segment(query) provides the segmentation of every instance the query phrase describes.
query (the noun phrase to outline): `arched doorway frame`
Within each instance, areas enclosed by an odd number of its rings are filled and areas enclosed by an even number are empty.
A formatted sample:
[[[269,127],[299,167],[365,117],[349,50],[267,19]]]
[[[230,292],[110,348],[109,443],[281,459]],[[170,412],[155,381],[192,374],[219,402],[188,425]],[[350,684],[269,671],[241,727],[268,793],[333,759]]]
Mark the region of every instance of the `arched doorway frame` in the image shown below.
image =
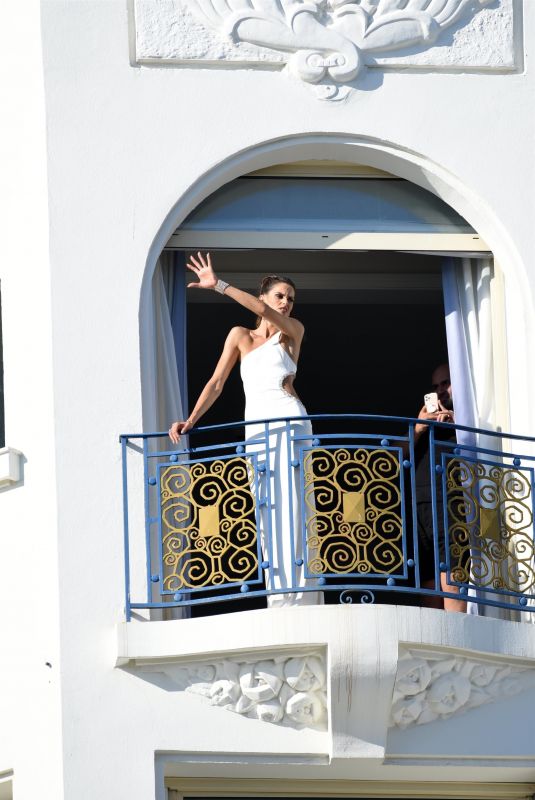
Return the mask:
[[[307,134],[279,138],[257,143],[244,150],[229,155],[194,181],[168,212],[154,238],[147,256],[141,290],[140,313],[140,337],[141,353],[150,333],[146,324],[146,304],[150,302],[151,281],[158,258],[172,233],[199,203],[223,185],[247,173],[275,165],[315,159],[355,163],[383,170],[413,183],[435,194],[459,213],[489,245],[502,272],[507,286],[506,299],[507,337],[515,346],[507,345],[507,379],[511,404],[509,411],[512,430],[519,426],[531,430],[535,413],[514,398],[530,397],[535,388],[528,367],[533,361],[534,320],[533,303],[525,266],[507,230],[487,203],[459,178],[431,159],[394,143],[347,134]]]

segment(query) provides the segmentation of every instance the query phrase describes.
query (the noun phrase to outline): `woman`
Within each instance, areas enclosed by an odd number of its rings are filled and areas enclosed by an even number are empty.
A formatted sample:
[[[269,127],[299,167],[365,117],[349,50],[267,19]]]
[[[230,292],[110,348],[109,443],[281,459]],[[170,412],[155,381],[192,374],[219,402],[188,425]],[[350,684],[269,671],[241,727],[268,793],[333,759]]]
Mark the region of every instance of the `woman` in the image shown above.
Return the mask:
[[[231,370],[239,359],[246,400],[245,421],[306,416],[307,412],[296,393],[293,385],[304,332],[302,323],[291,317],[295,296],[295,286],[290,279],[274,275],[264,278],[257,298],[218,279],[212,268],[210,256],[198,253],[196,258],[191,256],[187,267],[196,274],[198,281],[188,284],[188,288],[214,290],[226,295],[258,316],[259,321],[255,330],[236,326],[229,332],[220,358],[213,374],[202,391],[192,412],[186,421],[175,421],[169,430],[170,439],[177,445],[181,434],[187,433],[213,404],[222,391]],[[247,453],[258,453],[259,462],[268,447],[270,468],[261,474],[260,496],[269,498],[269,503],[261,507],[264,559],[270,563],[266,570],[266,588],[272,591],[304,585],[301,520],[299,510],[299,470],[291,464],[299,461],[299,447],[310,445],[311,428],[310,421],[297,419],[288,424],[283,421],[246,426]],[[268,601],[270,606],[319,603],[322,596],[315,592],[273,594]],[[271,527],[271,547],[266,535]],[[293,441],[288,439],[290,430]]]

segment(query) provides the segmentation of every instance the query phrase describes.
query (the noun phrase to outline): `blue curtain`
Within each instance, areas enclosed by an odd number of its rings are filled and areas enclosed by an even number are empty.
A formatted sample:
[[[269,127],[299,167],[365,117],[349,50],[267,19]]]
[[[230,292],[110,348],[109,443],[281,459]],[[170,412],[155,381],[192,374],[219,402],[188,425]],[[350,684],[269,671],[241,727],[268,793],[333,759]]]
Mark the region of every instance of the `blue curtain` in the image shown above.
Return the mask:
[[[178,375],[181,395],[182,407],[184,418],[188,416],[187,348],[187,315],[185,269],[185,254],[181,250],[173,253],[172,265],[169,271],[173,275],[170,275],[168,300],[177,364]]]

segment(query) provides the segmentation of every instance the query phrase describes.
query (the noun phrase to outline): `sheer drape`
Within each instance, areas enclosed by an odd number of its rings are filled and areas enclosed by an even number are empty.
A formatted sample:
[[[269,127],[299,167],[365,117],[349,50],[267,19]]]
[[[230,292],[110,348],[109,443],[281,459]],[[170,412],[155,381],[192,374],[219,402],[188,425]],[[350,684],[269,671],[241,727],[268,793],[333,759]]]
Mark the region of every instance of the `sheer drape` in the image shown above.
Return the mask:
[[[443,269],[443,285],[450,374],[454,391],[455,417],[457,423],[473,427],[493,429],[495,424],[494,371],[493,365],[492,334],[491,283],[493,275],[492,259],[451,259],[446,259]],[[460,431],[461,442],[472,444],[477,443],[472,435]],[[486,446],[480,439],[477,444]]]
[[[176,274],[173,254],[163,252],[158,260],[152,280],[150,296],[146,297],[143,311],[145,322],[141,353],[142,393],[143,397],[143,423],[145,432],[167,431],[172,421],[183,418],[183,405],[182,400],[184,388],[180,386],[175,344],[171,315],[171,305],[175,296],[174,285]],[[191,616],[189,609],[172,608],[168,610],[154,610],[151,615],[153,619],[177,619]],[[159,557],[158,541],[154,538],[151,544],[153,564],[158,563]],[[163,450],[166,446],[173,447],[169,439],[157,440],[157,446]],[[154,586],[155,600],[159,599],[158,588]],[[151,515],[158,513],[156,508],[151,509]]]
[[[145,335],[142,347],[143,423],[145,432],[166,431],[172,421],[183,418],[182,395],[179,379],[170,310],[170,300],[173,296],[173,283],[175,279],[173,264],[173,254],[162,253],[154,271],[150,296],[145,302]]]
[[[493,275],[493,259],[456,259],[448,258],[443,265],[443,286],[450,373],[452,383],[456,423],[463,425],[496,431],[496,405],[492,331],[492,315],[501,311],[493,308],[491,286]],[[458,443],[484,448],[500,449],[500,440],[495,437],[458,431]],[[470,602],[468,606],[469,613],[510,619],[511,612]],[[484,497],[485,477],[482,477],[477,488]],[[484,589],[472,591],[472,596],[485,597]],[[478,557],[485,560],[478,548]],[[490,570],[493,565],[487,564]],[[489,599],[494,596],[487,594]]]

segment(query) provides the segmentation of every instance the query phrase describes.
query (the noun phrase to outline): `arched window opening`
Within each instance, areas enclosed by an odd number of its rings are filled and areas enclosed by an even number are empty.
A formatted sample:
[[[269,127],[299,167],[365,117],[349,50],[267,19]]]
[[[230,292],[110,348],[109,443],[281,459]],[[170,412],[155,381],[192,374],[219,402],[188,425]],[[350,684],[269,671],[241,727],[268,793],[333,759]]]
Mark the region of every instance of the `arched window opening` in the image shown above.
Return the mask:
[[[491,454],[499,471],[507,444],[471,429],[507,430],[506,373],[503,338],[501,281],[486,244],[464,219],[439,198],[409,182],[375,170],[331,175],[287,174],[253,174],[228,183],[201,203],[171,236],[157,266],[152,285],[153,356],[150,388],[145,387],[146,431],[165,431],[173,418],[185,418],[213,369],[230,326],[254,326],[249,313],[219,294],[188,290],[185,264],[191,251],[210,250],[218,274],[236,287],[255,292],[262,276],[273,272],[292,276],[297,286],[296,316],[305,324],[306,334],[296,387],[311,415],[360,415],[358,437],[371,437],[364,450],[394,448],[397,472],[390,484],[398,498],[399,536],[404,539],[396,568],[377,567],[377,553],[341,573],[351,582],[361,573],[385,578],[383,588],[422,592],[421,579],[412,584],[406,566],[419,570],[414,499],[414,423],[405,419],[418,415],[434,369],[449,358],[457,422],[469,427],[446,445],[436,440],[428,459],[437,476],[451,469],[451,459],[462,457],[477,470],[483,453]],[[475,603],[486,602],[494,608],[504,603],[486,590],[500,585],[507,565],[492,563],[492,554],[474,551],[474,535],[484,529],[498,537],[500,521],[486,501],[478,502],[476,519],[462,522],[465,557],[461,567],[434,550],[435,595],[469,586]],[[192,568],[210,571],[188,537],[184,556],[159,605],[186,605],[209,614],[202,599],[214,600],[214,585],[223,584],[222,596],[207,609],[224,610],[221,600],[227,590],[234,598],[228,609],[236,610],[235,592],[250,593],[255,603],[271,591],[263,572],[272,569],[265,543],[239,557],[254,561],[251,573],[241,578],[217,572],[213,585],[184,578]],[[210,431],[210,446],[223,448],[238,435],[227,423],[242,420],[244,403],[238,370],[234,370],[221,397],[201,423],[224,428]],[[221,512],[213,504],[187,513],[207,552]],[[171,547],[178,547],[172,521],[152,546],[153,564],[178,563]],[[346,489],[340,494],[347,517],[363,514],[368,498]],[[469,568],[477,560],[493,573],[493,581],[472,586]],[[182,464],[205,453],[196,440],[172,458]],[[149,598],[158,595],[166,568],[155,574],[148,563]],[[434,536],[441,519],[449,526],[447,514],[432,493]],[[329,433],[329,421],[314,419],[315,446]],[[505,589],[508,598],[532,591],[533,585],[519,587],[511,577]],[[388,419],[389,433],[371,435],[378,418]],[[239,460],[249,464],[246,443],[233,442]],[[295,554],[290,568],[319,563],[315,556],[308,562]],[[148,539],[157,516],[149,499]],[[331,562],[319,574],[327,576],[321,585],[328,586],[334,568]],[[271,504],[258,488],[256,507]],[[310,530],[291,532],[307,543]],[[182,500],[171,492],[172,508],[181,508]],[[161,473],[145,482],[160,487]],[[466,495],[466,482],[460,481],[457,492]],[[449,575],[448,588],[441,584],[443,571]],[[292,465],[301,468],[299,457]]]

